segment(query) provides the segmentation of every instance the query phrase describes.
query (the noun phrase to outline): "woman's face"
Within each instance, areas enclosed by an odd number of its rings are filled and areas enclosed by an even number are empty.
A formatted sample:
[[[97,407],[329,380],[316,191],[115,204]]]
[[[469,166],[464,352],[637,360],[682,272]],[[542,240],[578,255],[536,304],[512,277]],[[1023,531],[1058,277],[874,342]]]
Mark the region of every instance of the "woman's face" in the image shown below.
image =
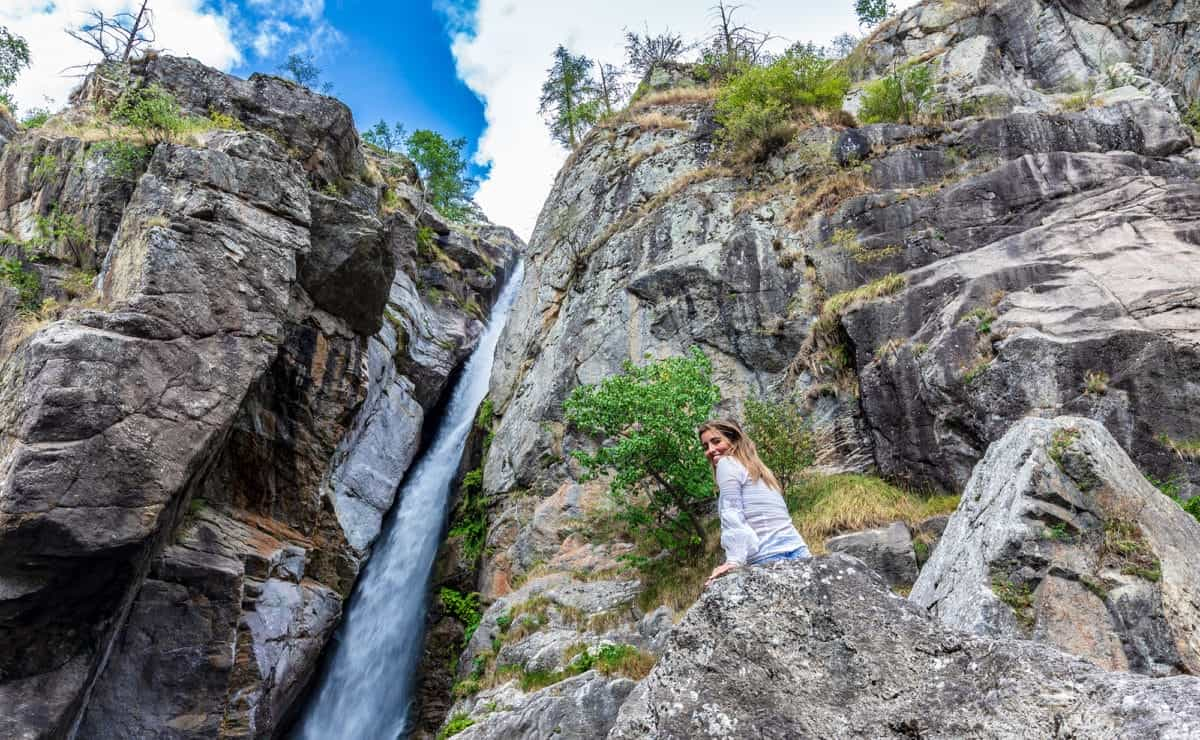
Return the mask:
[[[702,433],[700,438],[704,452],[710,463],[715,466],[719,459],[729,451],[732,445],[729,439],[722,434],[719,430],[711,428],[706,430]]]

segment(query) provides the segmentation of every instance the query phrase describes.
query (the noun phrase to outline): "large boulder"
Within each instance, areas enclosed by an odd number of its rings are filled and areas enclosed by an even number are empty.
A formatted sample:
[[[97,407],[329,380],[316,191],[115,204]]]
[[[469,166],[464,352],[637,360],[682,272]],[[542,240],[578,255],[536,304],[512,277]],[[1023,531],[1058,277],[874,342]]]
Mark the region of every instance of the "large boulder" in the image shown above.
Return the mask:
[[[1200,569],[1195,548],[1200,539],[1200,523],[1149,483],[1101,423],[1081,418],[1060,417],[1053,420],[1029,418],[1015,425],[981,460],[942,539],[913,588],[911,599],[949,626],[988,635],[1032,638],[1088,659],[1105,668],[1160,675],[1200,672]]]
[[[942,626],[910,602],[893,594],[855,558],[834,556],[739,570],[708,589],[668,639],[665,654],[622,706],[609,738],[736,737],[1044,737],[1109,738],[1117,736],[1185,737],[1200,732],[1200,709],[1194,701],[1200,678],[1156,679],[1104,670],[1035,642],[977,637]]]

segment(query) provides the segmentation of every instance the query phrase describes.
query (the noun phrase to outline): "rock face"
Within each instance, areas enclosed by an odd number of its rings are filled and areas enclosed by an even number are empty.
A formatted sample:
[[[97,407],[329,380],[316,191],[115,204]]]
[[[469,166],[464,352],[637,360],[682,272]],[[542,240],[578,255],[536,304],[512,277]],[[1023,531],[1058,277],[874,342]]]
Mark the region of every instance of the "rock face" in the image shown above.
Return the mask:
[[[1060,417],[1054,420],[1028,419],[1016,424],[981,460],[942,539],[913,589],[911,599],[949,626],[986,635],[1032,638],[1088,659],[1105,668],[1159,676],[1200,671],[1200,569],[1193,550],[1200,539],[1200,523],[1148,483],[1101,424],[1084,418]]]
[[[133,67],[130,84],[160,83],[194,114],[225,113],[249,130],[207,132],[183,142],[134,149],[134,165],[112,153],[129,142],[84,144],[53,125],[14,134],[0,152],[0,236],[23,277],[2,286],[0,368],[0,598],[0,735],[7,737],[254,737],[275,735],[309,679],[420,440],[426,414],[437,405],[450,376],[471,350],[520,242],[510,231],[486,224],[470,235],[421,208],[420,188],[409,162],[375,157],[368,167],[345,105],[274,78],[239,81],[190,60],[156,57]],[[92,77],[63,118],[86,127],[109,82]],[[44,299],[38,325],[16,315]],[[435,236],[418,245],[418,221]]]
[[[888,527],[855,532],[832,538],[824,543],[828,551],[841,553],[856,557],[868,564],[890,587],[911,587],[917,578],[917,560],[913,545],[913,537],[903,522],[896,522]]]
[[[796,120],[796,136],[746,167],[717,151],[714,91],[698,83],[687,65],[671,65],[646,78],[647,97],[589,133],[561,170],[532,235],[526,277],[494,366],[491,393],[497,417],[481,465],[488,529],[473,583],[460,575],[476,564],[458,563],[459,589],[479,591],[485,604],[501,602],[522,580],[584,571],[589,579],[619,581],[614,560],[630,543],[589,530],[590,505],[576,516],[568,502],[583,489],[570,452],[592,445],[564,424],[561,405],[573,388],[620,371],[623,362],[681,354],[696,344],[709,356],[726,399],[717,411],[737,414],[748,395],[800,398],[823,437],[822,462],[841,470],[872,470],[918,488],[961,491],[984,452],[1022,418],[1071,414],[1102,424],[1141,470],[1189,495],[1199,492],[1199,355],[1200,153],[1179,112],[1200,93],[1194,8],[1166,0],[1136,6],[1051,0],[1000,0],[993,2],[923,2],[880,26],[846,62],[863,83],[908,62],[934,62],[934,110],[915,125],[884,123],[856,126],[850,117]],[[897,585],[909,583],[938,533],[934,528],[902,546]],[[469,697],[456,705],[482,726],[492,722]],[[1139,611],[1114,606],[1114,620],[1137,620]],[[1163,642],[1160,628],[1146,625],[1142,640]],[[854,535],[864,555],[885,550]],[[552,642],[560,647],[573,637],[556,629]],[[460,662],[458,680],[466,682],[474,667]],[[626,614],[627,631],[647,615]],[[1150,608],[1149,590],[1136,602]],[[846,102],[853,111],[861,87]]]
[[[1185,737],[1200,731],[1200,712],[1189,698],[1200,688],[1200,679],[1184,677],[1157,680],[1120,672],[1108,672],[1034,642],[974,637],[939,625],[911,603],[892,594],[854,558],[833,556],[741,570],[710,587],[669,637],[663,657],[625,702],[608,738],[731,737],[1009,737],[1066,735],[1083,738],[1134,737]]]

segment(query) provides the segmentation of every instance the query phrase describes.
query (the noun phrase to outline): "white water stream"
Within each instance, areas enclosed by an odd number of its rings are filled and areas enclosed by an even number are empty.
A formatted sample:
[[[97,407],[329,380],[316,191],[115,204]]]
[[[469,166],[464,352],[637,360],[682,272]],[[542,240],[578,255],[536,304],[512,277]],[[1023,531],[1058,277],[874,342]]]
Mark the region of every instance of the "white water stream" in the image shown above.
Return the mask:
[[[384,529],[348,602],[346,615],[329,649],[333,650],[292,733],[294,740],[389,740],[406,736],[410,729],[413,685],[423,643],[429,581],[448,512],[449,494],[477,408],[487,392],[496,346],[523,275],[523,265],[518,265],[499,296],[489,323],[459,377],[432,443],[407,474],[398,497],[398,509],[385,520]]]

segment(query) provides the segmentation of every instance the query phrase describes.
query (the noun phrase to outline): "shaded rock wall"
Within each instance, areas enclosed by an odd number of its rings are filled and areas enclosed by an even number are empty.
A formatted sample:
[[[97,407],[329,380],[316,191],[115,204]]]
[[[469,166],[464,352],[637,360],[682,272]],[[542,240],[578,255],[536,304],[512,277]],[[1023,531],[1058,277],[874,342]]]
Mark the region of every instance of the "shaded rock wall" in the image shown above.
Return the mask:
[[[410,162],[361,151],[349,112],[341,103],[274,78],[239,81],[191,61],[159,57],[133,67],[130,84],[161,83],[193,113],[225,112],[249,131],[204,133],[182,143],[156,145],[146,166],[113,179],[109,152],[62,134],[63,126],[16,134],[0,153],[0,227],[12,255],[42,280],[39,296],[60,296],[62,303],[35,323],[17,316],[17,290],[5,285],[0,404],[5,439],[0,450],[0,703],[11,708],[0,721],[0,734],[15,737],[81,736],[258,737],[275,734],[308,681],[419,442],[426,414],[435,409],[450,376],[471,350],[520,242],[509,230],[484,224],[470,231],[444,222],[424,205]],[[87,231],[86,252],[55,240],[41,261],[27,260],[32,228],[55,209],[77,216]],[[62,119],[86,127],[109,88],[93,77]],[[96,292],[65,290],[71,270],[97,267]],[[417,225],[428,226],[432,239],[418,245]]]

